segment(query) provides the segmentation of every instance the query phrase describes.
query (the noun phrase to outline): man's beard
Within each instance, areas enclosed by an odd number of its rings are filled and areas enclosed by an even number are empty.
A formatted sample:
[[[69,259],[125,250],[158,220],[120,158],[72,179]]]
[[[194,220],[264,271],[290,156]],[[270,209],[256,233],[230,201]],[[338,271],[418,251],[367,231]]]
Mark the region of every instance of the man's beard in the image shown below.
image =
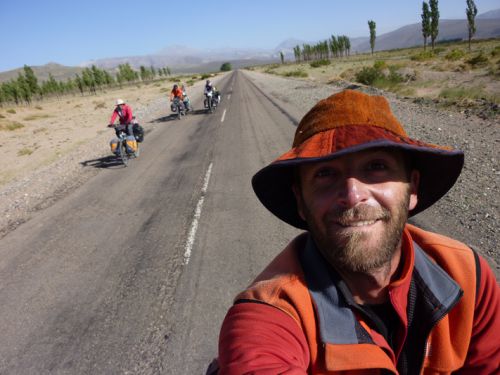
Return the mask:
[[[408,206],[410,197],[409,190],[393,216],[388,209],[382,207],[376,208],[366,205],[361,205],[345,210],[338,210],[328,213],[323,223],[326,227],[326,233],[320,230],[306,208],[304,213],[311,233],[322,254],[326,257],[331,264],[341,270],[366,273],[389,265],[391,260],[401,243],[402,233],[408,217]],[[368,238],[374,233],[367,233],[361,230],[345,231],[337,231],[332,223],[338,223],[348,225],[349,222],[358,221],[380,220],[385,226],[376,238]]]

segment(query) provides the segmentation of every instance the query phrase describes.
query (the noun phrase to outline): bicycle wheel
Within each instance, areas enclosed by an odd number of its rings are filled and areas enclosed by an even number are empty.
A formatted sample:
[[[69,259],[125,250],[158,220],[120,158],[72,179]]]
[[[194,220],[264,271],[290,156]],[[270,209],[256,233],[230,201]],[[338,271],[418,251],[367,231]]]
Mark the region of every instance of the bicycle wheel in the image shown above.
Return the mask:
[[[126,150],[126,146],[124,141],[121,141],[119,145],[119,155],[122,162],[125,167],[128,165],[128,155]]]

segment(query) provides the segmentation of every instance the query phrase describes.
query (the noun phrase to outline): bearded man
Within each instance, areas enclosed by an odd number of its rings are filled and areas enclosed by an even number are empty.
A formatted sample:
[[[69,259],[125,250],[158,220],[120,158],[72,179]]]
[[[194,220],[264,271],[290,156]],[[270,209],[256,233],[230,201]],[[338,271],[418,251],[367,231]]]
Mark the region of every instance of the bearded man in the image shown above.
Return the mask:
[[[301,120],[291,149],[255,175],[252,181],[254,190],[263,205],[284,222],[307,231],[293,240],[268,266],[249,287],[237,296],[222,325],[219,341],[218,372],[225,374],[497,374],[500,363],[500,313],[500,293],[494,274],[483,258],[466,245],[441,235],[425,231],[407,223],[408,218],[433,205],[454,185],[462,169],[464,158],[463,152],[422,142],[409,137],[391,111],[387,99],[351,90],[346,90],[319,102]]]

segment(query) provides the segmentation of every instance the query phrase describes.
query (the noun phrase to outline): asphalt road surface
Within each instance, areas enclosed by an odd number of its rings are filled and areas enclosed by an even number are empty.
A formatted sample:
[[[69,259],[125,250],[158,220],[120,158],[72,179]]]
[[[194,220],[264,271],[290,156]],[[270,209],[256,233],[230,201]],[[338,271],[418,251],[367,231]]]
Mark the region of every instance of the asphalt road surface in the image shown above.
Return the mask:
[[[291,145],[296,119],[267,98],[241,71],[224,76],[218,84],[224,98],[214,114],[206,114],[202,109],[201,97],[194,101],[195,112],[178,121],[165,118],[157,119],[154,131],[147,135],[139,158],[131,161],[127,169],[111,163],[89,181],[0,240],[0,374],[202,374],[216,353],[219,328],[226,311],[236,293],[246,286],[297,232],[268,213],[255,196],[249,183],[252,175]]]

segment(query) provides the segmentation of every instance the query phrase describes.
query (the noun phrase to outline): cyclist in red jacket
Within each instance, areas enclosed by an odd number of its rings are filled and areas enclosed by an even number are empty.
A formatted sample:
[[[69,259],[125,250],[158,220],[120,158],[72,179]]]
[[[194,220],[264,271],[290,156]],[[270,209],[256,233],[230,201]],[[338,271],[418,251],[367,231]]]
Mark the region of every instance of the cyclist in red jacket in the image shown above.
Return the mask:
[[[121,99],[116,99],[116,106],[111,117],[108,127],[113,127],[115,121],[118,115],[119,119],[120,127],[126,128],[127,135],[133,136],[133,127],[132,120],[133,116],[132,112],[132,108],[128,105]]]

